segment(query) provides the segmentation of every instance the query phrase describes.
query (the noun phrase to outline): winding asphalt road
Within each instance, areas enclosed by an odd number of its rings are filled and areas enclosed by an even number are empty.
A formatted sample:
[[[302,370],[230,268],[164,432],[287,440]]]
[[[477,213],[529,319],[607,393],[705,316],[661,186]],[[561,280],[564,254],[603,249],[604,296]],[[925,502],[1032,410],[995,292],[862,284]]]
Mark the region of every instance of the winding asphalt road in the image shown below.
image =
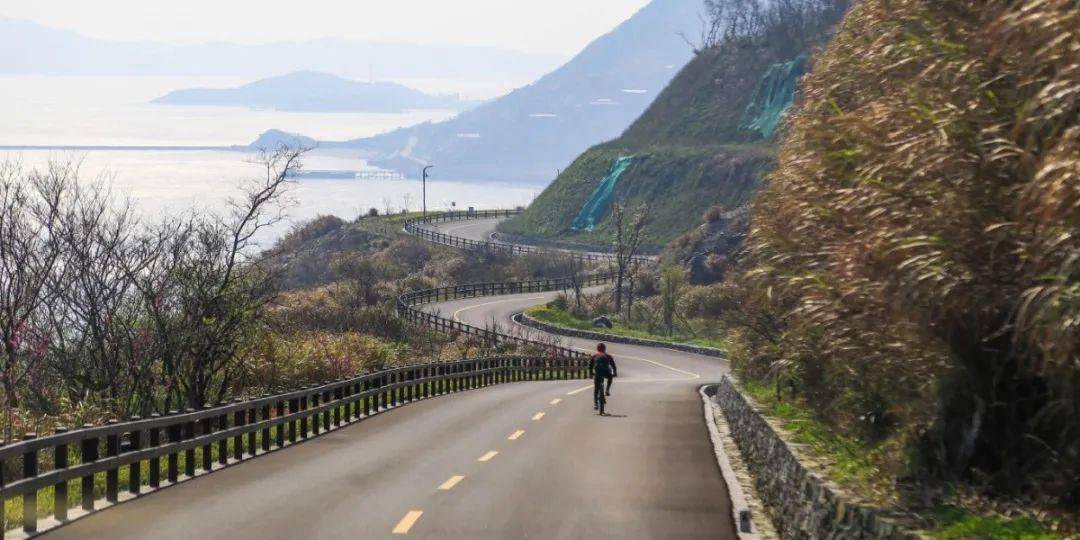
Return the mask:
[[[492,241],[491,235],[495,230],[497,224],[507,218],[494,218],[474,219],[466,220],[436,223],[421,225],[421,227],[471,240],[482,241]],[[557,248],[548,248],[554,251],[581,253],[583,251]],[[596,251],[584,251],[593,255],[610,256],[610,254]]]
[[[54,538],[184,539],[349,538],[417,537],[429,538],[736,538],[728,495],[705,426],[697,388],[705,382],[718,380],[727,367],[718,359],[662,349],[615,344],[609,347],[620,368],[608,406],[611,416],[599,417],[592,408],[591,384],[584,381],[514,383],[424,400],[376,415],[360,423],[92,515],[49,533]],[[551,293],[468,299],[429,305],[428,309],[480,326],[494,319],[506,328],[511,314],[555,296]],[[590,350],[594,343],[564,338],[563,344]]]
[[[445,222],[434,224],[423,225],[423,227],[456,236],[472,240],[481,241],[491,241],[490,236],[498,223],[507,218],[491,218],[468,220]]]

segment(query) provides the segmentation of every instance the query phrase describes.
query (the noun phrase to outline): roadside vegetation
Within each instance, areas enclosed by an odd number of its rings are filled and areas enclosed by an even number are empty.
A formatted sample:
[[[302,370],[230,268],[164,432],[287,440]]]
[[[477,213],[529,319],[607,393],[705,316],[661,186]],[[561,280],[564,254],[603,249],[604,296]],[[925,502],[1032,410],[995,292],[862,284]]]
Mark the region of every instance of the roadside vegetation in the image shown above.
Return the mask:
[[[385,216],[373,210],[351,221],[327,215],[296,226],[270,249],[261,252],[252,239],[281,218],[292,174],[300,165],[304,151],[284,148],[262,157],[266,175],[252,180],[225,216],[197,212],[155,220],[139,218],[128,203],[97,184],[80,180],[76,164],[58,161],[43,169],[28,170],[13,162],[0,163],[0,406],[0,440],[15,441],[26,433],[51,434],[58,426],[73,427],[194,407],[331,380],[398,365],[489,355],[486,344],[465,335],[445,336],[406,326],[396,315],[396,297],[407,291],[453,284],[565,276],[564,259],[475,254],[429,244],[401,233],[402,215]],[[18,478],[17,463],[8,463],[4,478]]]
[[[901,450],[893,446],[894,441],[870,440],[837,431],[804,402],[778,396],[774,388],[755,381],[742,381],[741,390],[752,397],[761,410],[784,430],[789,441],[800,444],[813,461],[827,473],[829,479],[844,487],[861,502],[888,508],[892,506],[895,495],[894,479],[880,467],[884,457]],[[1060,536],[1048,532],[1033,517],[1004,515],[993,509],[985,509],[981,512],[953,504],[943,503],[920,510],[927,517],[923,520],[908,520],[909,525],[926,527],[925,534],[932,538],[946,540],[995,539],[1049,540]]]
[[[647,299],[638,305],[633,318],[628,319],[623,315],[614,315],[611,311],[608,291],[595,295],[588,295],[584,310],[577,310],[572,306],[573,302],[564,295],[549,303],[532,307],[526,311],[528,315],[540,321],[570,329],[583,330],[619,336],[645,339],[673,343],[687,343],[724,350],[724,339],[713,321],[700,318],[690,319],[682,317],[672,333],[666,333],[655,305],[659,303],[654,299]],[[594,320],[600,317],[606,317],[612,324],[611,328],[595,324]]]
[[[1080,11],[1068,0],[1033,2],[948,2],[863,0],[852,5],[833,41],[817,55],[801,85],[801,100],[782,137],[778,166],[754,204],[745,254],[723,282],[710,286],[718,322],[729,330],[729,357],[750,392],[834,467],[835,477],[874,489],[881,504],[915,517],[941,538],[1034,538],[1077,534],[1080,499],[1080,325],[1080,257],[1080,204],[1080,87],[1075,56],[1080,48]]]
[[[1080,534],[1080,235],[1080,67],[1080,12],[1072,0],[964,2],[912,0],[830,0],[709,0],[710,18],[693,61],[622,138],[586,151],[524,214],[499,228],[506,233],[590,242],[619,256],[612,267],[586,267],[566,256],[471,253],[429,244],[400,231],[406,215],[373,209],[351,220],[326,215],[297,226],[266,252],[253,249],[252,236],[281,218],[277,204],[304,152],[286,148],[263,156],[267,176],[255,180],[228,216],[195,213],[146,223],[107,191],[80,183],[76,168],[67,162],[28,172],[14,163],[0,163],[0,428],[3,438],[211,403],[403,364],[484,354],[483,344],[466,336],[443,336],[406,326],[395,316],[395,299],[404,292],[445,285],[617,273],[614,286],[594,293],[577,286],[529,315],[565,327],[723,348],[746,391],[845,488],[942,538],[1047,538]],[[809,54],[794,110],[774,140],[749,133],[740,120],[764,72],[803,54]],[[638,155],[621,182],[610,218],[588,234],[568,231],[574,215],[616,156]],[[668,248],[658,264],[635,263],[635,254]]]
[[[776,137],[752,129],[748,118],[767,104],[769,96],[791,98],[791,92],[771,92],[768,76],[774,67],[803,57],[828,40],[830,29],[848,6],[849,0],[800,0],[779,2],[786,10],[767,10],[761,2],[737,0],[709,0],[701,6],[707,21],[700,36],[685,36],[696,56],[678,73],[641,116],[619,138],[592,147],[567,166],[521,215],[499,225],[499,231],[529,240],[558,240],[605,248],[615,227],[611,214],[598,222],[593,230],[572,230],[573,220],[618,157],[634,156],[614,189],[614,199],[631,208],[647,201],[652,209],[644,250],[658,254],[665,245],[699,225],[697,218],[711,206],[720,205],[731,210],[750,204],[763,176],[775,167]],[[784,105],[776,105],[773,112],[781,116]]]
[[[280,198],[288,176],[300,166],[301,150],[284,148],[261,156],[266,176],[252,179],[226,215],[193,213],[154,221],[139,220],[131,206],[95,183],[81,183],[73,162],[55,162],[40,170],[24,170],[17,162],[0,163],[0,371],[3,439],[49,430],[58,422],[71,425],[216,403],[235,391],[243,343],[256,331],[274,290],[274,272],[252,255],[253,237],[280,218],[273,205]]]

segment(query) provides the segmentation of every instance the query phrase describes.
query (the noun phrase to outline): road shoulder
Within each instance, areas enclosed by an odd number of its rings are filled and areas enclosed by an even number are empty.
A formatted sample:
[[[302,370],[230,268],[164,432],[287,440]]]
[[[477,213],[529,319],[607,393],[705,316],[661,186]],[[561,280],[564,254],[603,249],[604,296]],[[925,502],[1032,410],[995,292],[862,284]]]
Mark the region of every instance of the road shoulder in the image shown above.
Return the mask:
[[[753,484],[753,477],[742,458],[741,452],[735,443],[723,412],[711,397],[715,394],[716,384],[702,386],[699,390],[703,403],[704,417],[714,449],[717,461],[727,485],[731,501],[733,517],[740,540],[771,540],[780,538],[772,525],[772,520],[767,508],[761,501]]]

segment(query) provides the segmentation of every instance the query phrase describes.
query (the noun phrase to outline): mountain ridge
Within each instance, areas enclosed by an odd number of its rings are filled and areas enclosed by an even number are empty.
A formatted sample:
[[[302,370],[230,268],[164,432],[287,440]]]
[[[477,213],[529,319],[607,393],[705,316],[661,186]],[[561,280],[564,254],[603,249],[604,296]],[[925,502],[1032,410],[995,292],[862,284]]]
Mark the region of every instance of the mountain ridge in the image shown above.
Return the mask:
[[[431,77],[435,78],[487,76],[495,70],[507,77],[530,80],[566,61],[563,55],[531,53],[493,47],[401,44],[325,38],[296,42],[285,41],[253,45],[213,42],[190,45],[178,45],[141,41],[115,41],[90,37],[72,31],[54,28],[28,20],[0,17],[0,74],[89,75],[180,75],[203,76],[252,76],[263,77],[305,69],[328,72],[345,77],[368,77],[372,71],[381,78]],[[433,57],[441,58],[439,62],[426,61]]]
[[[677,71],[693,56],[692,49],[678,34],[693,35],[700,30],[700,0],[654,0],[618,26],[592,42],[568,62],[531,83],[443,122],[419,124],[373,137],[335,142],[323,142],[319,146],[354,149],[375,165],[414,175],[418,165],[435,164],[435,176],[463,180],[495,180],[537,184],[549,182],[572,158],[590,146],[619,135],[651,102]]]
[[[156,104],[186,105],[241,106],[299,112],[361,112],[392,113],[422,109],[465,109],[475,104],[450,94],[428,94],[394,82],[360,82],[321,72],[306,70],[257,80],[241,86],[228,88],[192,88],[175,90],[153,100]]]
[[[826,40],[832,24],[843,11],[809,18],[799,40],[758,40],[706,47],[687,64],[638,118],[618,138],[593,146],[579,155],[536,199],[524,213],[499,225],[499,232],[527,241],[558,241],[600,246],[608,245],[613,234],[610,207],[603,216],[594,216],[594,227],[588,230],[574,230],[573,221],[620,156],[635,156],[608,197],[632,208],[647,202],[651,209],[644,248],[657,250],[701,225],[702,217],[711,207],[731,211],[750,203],[765,174],[775,166],[776,143],[771,129],[767,135],[754,128],[751,119],[777,125],[795,96],[796,80],[801,71],[778,68],[798,59]],[[762,89],[783,88],[783,100]],[[775,80],[782,74],[793,80]]]

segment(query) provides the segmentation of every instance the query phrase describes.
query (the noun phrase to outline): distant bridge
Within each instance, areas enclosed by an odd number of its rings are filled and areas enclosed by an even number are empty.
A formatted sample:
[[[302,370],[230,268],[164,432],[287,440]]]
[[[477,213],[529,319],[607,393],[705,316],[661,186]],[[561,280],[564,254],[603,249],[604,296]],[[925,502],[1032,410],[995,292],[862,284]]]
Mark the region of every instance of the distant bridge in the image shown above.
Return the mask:
[[[408,178],[405,175],[397,171],[387,170],[365,170],[363,171],[358,171],[355,177],[359,180],[404,180]]]

